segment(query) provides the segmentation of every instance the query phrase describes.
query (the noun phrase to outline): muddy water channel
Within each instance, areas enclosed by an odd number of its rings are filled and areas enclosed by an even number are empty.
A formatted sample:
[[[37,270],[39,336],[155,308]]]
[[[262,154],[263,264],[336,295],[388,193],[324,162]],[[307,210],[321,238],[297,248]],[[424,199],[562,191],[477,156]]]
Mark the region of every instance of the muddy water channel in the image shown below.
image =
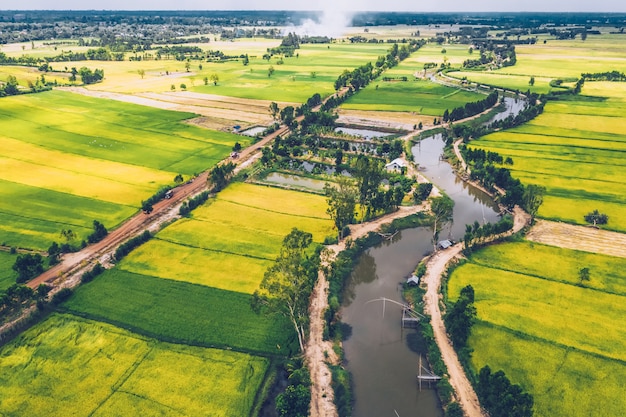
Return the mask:
[[[434,389],[429,389],[424,384],[420,393],[417,381],[419,355],[409,348],[408,340],[413,340],[415,329],[401,329],[401,309],[395,305],[372,300],[382,297],[401,302],[401,285],[412,272],[423,256],[433,251],[432,228],[418,228],[401,231],[393,239],[367,251],[362,255],[347,285],[342,312],[342,321],[352,327],[352,334],[344,343],[347,366],[353,377],[355,402],[353,417],[439,417],[443,415]],[[440,238],[459,240],[463,235],[467,223],[499,220],[494,205],[486,194],[469,187],[455,176],[449,164],[439,158],[443,151],[444,143],[439,134],[421,141],[412,150],[421,172],[455,201],[453,224],[440,233]]]

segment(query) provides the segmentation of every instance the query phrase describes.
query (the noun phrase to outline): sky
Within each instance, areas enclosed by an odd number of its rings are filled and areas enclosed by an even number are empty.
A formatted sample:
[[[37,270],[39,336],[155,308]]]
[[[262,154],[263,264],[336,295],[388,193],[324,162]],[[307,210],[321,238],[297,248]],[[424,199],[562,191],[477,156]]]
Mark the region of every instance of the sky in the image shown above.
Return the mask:
[[[622,0],[447,0],[322,0],[305,2],[294,0],[167,0],[90,0],[21,0],[17,2],[1,0],[0,10],[16,9],[25,10],[157,10],[302,10],[374,11],[456,12],[484,12],[488,11],[505,12],[526,12],[530,11],[549,12],[626,12],[626,1]]]

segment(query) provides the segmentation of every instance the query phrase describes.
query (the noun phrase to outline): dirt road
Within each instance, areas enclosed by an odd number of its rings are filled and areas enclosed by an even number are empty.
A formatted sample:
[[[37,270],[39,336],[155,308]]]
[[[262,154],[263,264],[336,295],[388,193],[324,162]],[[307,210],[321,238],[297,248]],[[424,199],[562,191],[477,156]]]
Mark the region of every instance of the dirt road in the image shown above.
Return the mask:
[[[64,255],[61,262],[42,274],[27,283],[28,287],[35,288],[44,283],[53,284],[60,287],[73,286],[78,282],[61,282],[79,270],[83,269],[86,265],[106,257],[122,243],[130,238],[139,234],[146,230],[157,231],[165,223],[170,221],[178,216],[178,208],[183,201],[208,189],[207,182],[208,172],[202,172],[193,182],[189,182],[174,188],[174,193],[171,199],[166,199],[154,204],[152,214],[145,214],[140,211],[106,236],[103,240],[95,244],[90,245],[78,252]],[[277,136],[283,134],[287,131],[287,127],[283,127],[242,151],[237,159],[231,160],[237,165],[235,173],[252,163],[256,158],[261,148],[269,143]]]
[[[466,376],[446,331],[440,308],[440,288],[442,275],[451,261],[461,253],[463,243],[458,243],[448,249],[439,251],[429,258],[426,265],[427,271],[424,277],[424,281],[427,285],[427,292],[424,298],[425,310],[431,317],[431,324],[433,328],[434,338],[441,352],[442,358],[448,369],[450,383],[454,389],[459,403],[468,417],[483,417],[484,415],[472,386]],[[528,224],[529,216],[517,206],[514,211],[514,225],[512,230],[505,234],[506,235],[517,232]]]

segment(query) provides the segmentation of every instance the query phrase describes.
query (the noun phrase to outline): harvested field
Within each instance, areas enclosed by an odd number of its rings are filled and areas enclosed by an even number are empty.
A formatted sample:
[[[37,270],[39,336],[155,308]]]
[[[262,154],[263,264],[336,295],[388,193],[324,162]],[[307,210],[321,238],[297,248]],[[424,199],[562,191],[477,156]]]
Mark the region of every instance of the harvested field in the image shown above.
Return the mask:
[[[537,220],[531,231],[525,236],[528,240],[553,246],[619,257],[626,258],[626,234],[592,228],[594,227],[583,227],[572,225],[566,223],[541,220]]]

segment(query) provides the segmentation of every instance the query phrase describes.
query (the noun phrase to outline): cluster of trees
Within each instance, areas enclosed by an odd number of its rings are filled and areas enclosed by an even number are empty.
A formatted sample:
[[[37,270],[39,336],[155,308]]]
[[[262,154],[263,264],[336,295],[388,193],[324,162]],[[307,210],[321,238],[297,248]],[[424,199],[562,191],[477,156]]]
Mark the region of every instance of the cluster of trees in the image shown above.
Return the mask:
[[[236,166],[232,161],[227,163],[218,165],[211,169],[209,173],[208,180],[211,183],[213,192],[219,192],[227,186],[229,181],[233,174]]]
[[[485,99],[475,102],[466,103],[463,107],[454,108],[451,112],[447,109],[444,111],[442,119],[445,122],[458,120],[473,116],[482,112],[494,106],[498,101],[498,93],[494,91],[488,95]]]
[[[375,71],[373,66],[370,61],[369,63],[362,65],[351,71],[345,70],[337,79],[334,84],[335,90],[338,90],[349,85],[356,91],[366,86],[369,82],[380,74],[381,70]]]
[[[142,211],[147,214],[150,214],[153,210],[153,205],[164,199],[166,195],[172,188],[171,186],[163,186],[158,189],[158,191],[146,200],[142,201],[141,204]],[[175,182],[179,183],[178,179],[182,180],[182,176],[178,177],[175,178]]]
[[[310,375],[307,367],[303,360],[301,358],[290,361],[287,365],[287,370],[289,374],[288,379],[288,384],[284,391],[276,397],[276,410],[279,417],[307,417],[309,414],[309,408],[311,397],[311,392],[310,388],[311,384]]]
[[[186,216],[193,210],[207,201],[210,194],[207,190],[198,195],[182,203],[178,213],[182,216]]]
[[[34,254],[29,253],[18,255],[15,262],[12,267],[13,270],[17,272],[18,275],[15,281],[19,284],[26,282],[44,272],[44,258],[38,253]]]
[[[96,265],[90,270],[84,273],[81,278],[81,283],[86,283],[91,281],[106,270],[100,263],[96,263]]]
[[[503,233],[509,230],[513,227],[513,219],[507,215],[494,224],[490,223],[487,223],[481,226],[477,220],[471,225],[467,224],[463,239],[465,252],[468,253],[472,251],[476,246],[487,241],[489,237]]]
[[[4,84],[0,88],[0,97],[5,96],[9,96],[16,95],[20,93],[18,86],[19,85],[16,77],[12,75],[8,75],[6,80]]]
[[[94,220],[93,223],[93,227],[94,231],[89,235],[88,234],[87,240],[90,244],[99,242],[107,236],[108,232],[106,228],[103,224],[96,220]]]
[[[113,257],[116,261],[120,261],[124,257],[129,254],[132,250],[147,242],[152,238],[152,234],[146,229],[142,234],[130,239],[126,242],[120,245],[116,250]]]
[[[493,164],[502,164],[513,165],[513,161],[511,157],[503,158],[499,153],[478,148],[472,148],[462,147],[463,153],[466,160],[471,162],[476,165]]]
[[[29,55],[23,55],[19,57],[9,57],[4,53],[0,51],[0,64],[11,65],[22,64],[20,65],[35,66],[40,63],[40,59]]]
[[[347,226],[354,222],[356,202],[359,197],[358,192],[353,181],[349,178],[341,176],[337,179],[335,187],[328,183],[324,184],[324,191],[327,198],[328,208],[326,209],[338,232],[338,239],[340,240],[349,233],[349,229],[345,230]]]
[[[591,81],[626,81],[626,76],[623,72],[615,71],[597,73],[585,73],[581,74],[582,78]]]
[[[413,193],[413,198],[416,204],[418,204],[425,200],[429,197],[433,187],[433,183],[419,183],[415,189]]]
[[[471,333],[471,328],[476,318],[476,309],[474,305],[474,289],[470,284],[461,289],[459,298],[447,311],[444,318],[446,329],[456,350],[459,351],[467,347],[467,342]]]
[[[94,84],[103,80],[104,76],[104,71],[100,69],[96,69],[92,71],[92,70],[86,67],[81,67],[78,71],[78,75],[80,75],[83,84]],[[70,76],[70,81],[74,81],[71,78]]]
[[[532,417],[533,413],[534,400],[531,394],[524,392],[522,388],[516,384],[512,384],[502,370],[492,373],[490,366],[485,366],[479,371],[478,380],[476,387],[476,392],[480,400],[481,406],[485,408],[491,417]]]
[[[584,218],[586,222],[591,223],[595,226],[599,224],[601,225],[609,223],[608,222],[609,218],[607,214],[601,213],[596,209],[595,210],[585,215]]]
[[[42,290],[36,292],[28,286],[18,284],[14,284],[6,289],[4,292],[0,292],[0,315],[7,315],[13,312],[18,311],[25,305],[29,305],[38,295],[42,293],[45,295],[49,291],[49,287],[42,284]]]
[[[94,49],[89,49],[84,52],[77,52],[67,51],[55,56],[45,58],[45,62],[67,62],[93,60],[98,61],[124,61],[124,52],[113,52],[107,48],[102,47]]]

